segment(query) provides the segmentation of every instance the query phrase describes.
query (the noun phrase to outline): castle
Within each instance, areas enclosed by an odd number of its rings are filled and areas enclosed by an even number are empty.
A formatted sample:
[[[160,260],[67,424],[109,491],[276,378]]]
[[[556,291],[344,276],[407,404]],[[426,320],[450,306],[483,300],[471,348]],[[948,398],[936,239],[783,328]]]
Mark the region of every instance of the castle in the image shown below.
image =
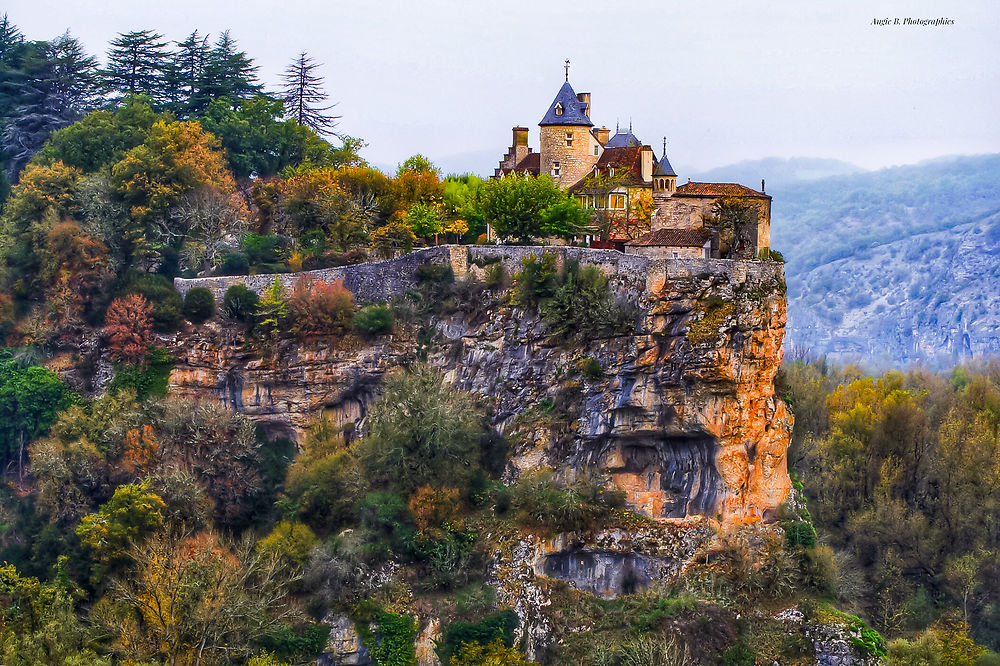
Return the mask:
[[[740,258],[755,258],[761,250],[769,247],[771,197],[760,191],[734,183],[707,183],[693,182],[677,185],[677,175],[666,155],[666,141],[664,137],[662,157],[657,159],[652,148],[633,135],[631,125],[626,132],[618,128],[612,137],[607,127],[596,127],[591,119],[591,93],[576,93],[568,80],[568,64],[566,60],[566,79],[539,123],[539,152],[529,147],[529,128],[514,126],[512,143],[494,173],[494,178],[548,176],[577,197],[580,204],[593,210],[594,225],[582,239],[593,247],[610,247],[655,258],[711,258],[720,256],[719,233],[704,224],[721,199],[734,200],[756,209],[756,225],[751,222],[735,233],[743,238],[739,251]],[[599,229],[599,220],[607,220],[606,229]]]

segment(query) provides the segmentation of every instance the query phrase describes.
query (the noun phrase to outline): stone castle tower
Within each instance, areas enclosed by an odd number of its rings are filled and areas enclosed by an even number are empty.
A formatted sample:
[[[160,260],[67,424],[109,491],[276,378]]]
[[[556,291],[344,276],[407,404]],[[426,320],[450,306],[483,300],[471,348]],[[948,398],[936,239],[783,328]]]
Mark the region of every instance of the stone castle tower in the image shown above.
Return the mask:
[[[592,130],[593,124],[590,118],[590,93],[575,93],[570,83],[566,80],[540,122],[540,153],[539,174],[548,174],[561,185],[566,186],[574,184],[591,172],[603,151],[603,147]]]

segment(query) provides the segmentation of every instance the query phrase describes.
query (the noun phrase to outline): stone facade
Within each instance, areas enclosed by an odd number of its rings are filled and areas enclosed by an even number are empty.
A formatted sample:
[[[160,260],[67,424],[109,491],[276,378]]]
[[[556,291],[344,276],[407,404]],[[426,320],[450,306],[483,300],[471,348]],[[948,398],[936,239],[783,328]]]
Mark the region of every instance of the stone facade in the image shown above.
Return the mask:
[[[591,173],[603,149],[587,126],[542,126],[540,130],[540,174],[548,174],[563,187],[569,187]],[[559,165],[558,175],[555,168],[557,161]]]

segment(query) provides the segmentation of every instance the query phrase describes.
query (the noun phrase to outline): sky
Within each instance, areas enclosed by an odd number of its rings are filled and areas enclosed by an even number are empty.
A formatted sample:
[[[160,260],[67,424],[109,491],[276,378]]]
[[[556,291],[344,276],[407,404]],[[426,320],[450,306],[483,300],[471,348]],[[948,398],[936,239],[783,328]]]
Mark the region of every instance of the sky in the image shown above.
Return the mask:
[[[448,0],[301,0],[297,2],[196,0],[16,0],[4,9],[30,40],[50,38],[68,30],[101,58],[118,32],[150,28],[177,42],[194,30],[215,35],[227,28],[259,66],[262,80],[274,87],[293,56],[304,50],[321,63],[327,90],[342,118],[338,130],[368,142],[362,154],[375,165],[392,166],[417,152],[428,156],[446,170],[490,174],[511,140],[511,126],[526,125],[537,151],[538,123],[564,79],[563,60],[571,59],[570,80],[577,92],[592,92],[592,120],[613,130],[621,122],[659,153],[666,135],[671,162],[681,174],[763,157],[817,157],[838,159],[871,169],[951,155],[1000,152],[1000,9],[993,0],[909,1],[732,0],[616,2],[492,2]],[[933,26],[905,25],[905,19],[950,19],[952,24]]]

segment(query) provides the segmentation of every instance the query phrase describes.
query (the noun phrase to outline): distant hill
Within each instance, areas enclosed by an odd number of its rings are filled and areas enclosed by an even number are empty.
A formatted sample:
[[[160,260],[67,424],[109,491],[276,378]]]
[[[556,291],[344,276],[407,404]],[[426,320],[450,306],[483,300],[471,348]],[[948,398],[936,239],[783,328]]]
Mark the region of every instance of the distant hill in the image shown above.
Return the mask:
[[[792,348],[827,355],[836,360],[863,360],[879,365],[903,365],[919,362],[943,366],[984,354],[1000,355],[1000,154],[936,160],[915,165],[767,186],[773,198],[772,245],[785,254],[789,301],[788,345]]]
[[[852,164],[834,159],[798,157],[788,158],[771,157],[758,160],[746,161],[697,173],[684,175],[696,181],[713,182],[737,182],[757,189],[762,179],[766,180],[768,190],[799,182],[860,173],[864,170]]]

